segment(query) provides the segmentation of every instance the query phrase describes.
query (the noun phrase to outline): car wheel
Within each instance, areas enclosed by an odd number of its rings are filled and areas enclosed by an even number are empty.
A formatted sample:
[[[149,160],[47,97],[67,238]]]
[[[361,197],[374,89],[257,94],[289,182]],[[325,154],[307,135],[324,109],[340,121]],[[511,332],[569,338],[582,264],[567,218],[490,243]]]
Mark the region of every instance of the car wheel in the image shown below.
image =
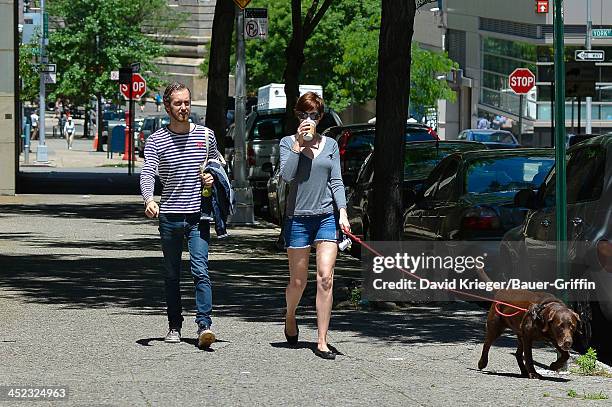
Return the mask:
[[[596,305],[586,300],[572,303],[571,306],[579,316],[581,321],[575,334],[574,335],[574,341],[573,348],[580,353],[585,353],[591,344],[593,323],[593,311],[592,307]]]

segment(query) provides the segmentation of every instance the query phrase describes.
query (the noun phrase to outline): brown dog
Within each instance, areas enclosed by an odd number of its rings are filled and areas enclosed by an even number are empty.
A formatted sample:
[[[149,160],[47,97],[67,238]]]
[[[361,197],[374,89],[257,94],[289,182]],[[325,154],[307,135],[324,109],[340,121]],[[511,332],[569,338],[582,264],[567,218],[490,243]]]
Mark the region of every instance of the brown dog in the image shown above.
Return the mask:
[[[496,310],[495,302],[492,304],[488,314],[486,329],[486,336],[481,357],[478,364],[479,369],[485,368],[488,363],[488,353],[491,346],[506,328],[511,328],[518,338],[518,347],[515,355],[523,377],[536,378],[543,378],[535,371],[532,354],[532,348],[534,341],[543,340],[550,342],[556,348],[559,353],[558,359],[550,365],[550,369],[555,371],[561,368],[569,358],[569,351],[573,343],[573,335],[580,321],[579,316],[553,295],[547,293],[522,290],[499,290],[495,296],[496,300],[502,301],[529,310],[525,312],[522,311],[511,317],[502,316]],[[517,309],[498,303],[497,308],[501,313],[509,315],[516,313]]]

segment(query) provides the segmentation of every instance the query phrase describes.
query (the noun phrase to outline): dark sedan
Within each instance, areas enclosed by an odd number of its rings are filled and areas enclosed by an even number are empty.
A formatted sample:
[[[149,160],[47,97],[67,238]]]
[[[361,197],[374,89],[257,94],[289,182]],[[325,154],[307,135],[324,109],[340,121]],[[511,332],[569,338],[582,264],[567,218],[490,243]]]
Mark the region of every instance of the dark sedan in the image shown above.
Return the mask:
[[[567,290],[571,304],[580,315],[582,327],[579,334],[575,336],[575,349],[584,352],[593,342],[598,351],[605,350],[610,354],[612,350],[609,346],[609,333],[612,326],[612,223],[611,219],[612,183],[612,135],[589,138],[568,149],[566,170],[567,188],[567,210],[568,272],[570,277],[577,279],[584,278],[597,284],[594,291]],[[554,168],[537,193],[531,190],[520,200],[530,209],[522,225],[507,232],[501,245],[501,255],[506,266],[499,280],[517,276],[525,281],[553,281],[557,278],[556,261],[556,176]]]
[[[412,190],[419,190],[429,174],[443,158],[451,153],[487,149],[484,144],[475,142],[455,141],[419,141],[406,143],[405,148],[404,171],[404,182],[403,187],[404,195],[404,208],[413,203],[410,197]],[[359,173],[353,189],[348,198],[347,210],[353,233],[367,241],[370,235],[369,230],[374,210],[374,202],[373,195],[374,153],[371,153],[366,159]],[[354,244],[352,248],[352,255],[360,256],[360,245]]]
[[[485,143],[489,149],[504,149],[521,147],[517,140],[511,132],[504,130],[480,129],[468,129],[460,132],[457,138],[458,140],[475,141]]]
[[[359,171],[364,161],[374,148],[375,128],[375,124],[354,124],[356,125],[338,126],[330,128],[325,134],[337,140],[339,148],[343,180],[346,187],[352,187]],[[427,126],[416,123],[407,123],[405,130],[405,142],[420,141],[434,141],[439,139],[434,130]]]
[[[406,211],[403,234],[406,240],[487,240],[492,241],[501,239],[506,231],[522,223],[525,215],[526,209],[514,206],[514,196],[521,188],[537,189],[554,164],[554,149],[515,149],[513,150],[490,150],[455,153],[443,159],[430,174],[421,191],[416,194],[415,203]]]

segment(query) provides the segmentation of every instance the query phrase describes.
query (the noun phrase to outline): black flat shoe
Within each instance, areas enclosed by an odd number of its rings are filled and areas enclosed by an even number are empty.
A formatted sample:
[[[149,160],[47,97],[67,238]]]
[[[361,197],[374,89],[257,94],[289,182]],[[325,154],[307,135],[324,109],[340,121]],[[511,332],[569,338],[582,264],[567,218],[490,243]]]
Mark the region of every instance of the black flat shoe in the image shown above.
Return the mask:
[[[286,325],[286,318],[285,320],[285,327],[284,332],[287,343],[292,346],[297,345],[299,336],[299,329],[298,325],[297,318],[295,322],[297,335],[291,336],[287,334]]]
[[[336,356],[336,355],[334,352],[330,351],[323,351],[316,348],[314,354],[315,352],[315,355],[323,359],[330,360],[335,360]]]

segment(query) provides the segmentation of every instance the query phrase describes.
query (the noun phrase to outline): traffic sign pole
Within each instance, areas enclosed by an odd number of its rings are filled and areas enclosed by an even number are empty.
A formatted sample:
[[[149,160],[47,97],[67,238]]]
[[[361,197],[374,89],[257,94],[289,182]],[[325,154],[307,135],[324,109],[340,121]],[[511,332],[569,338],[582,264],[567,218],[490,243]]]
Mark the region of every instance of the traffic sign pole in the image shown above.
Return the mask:
[[[556,260],[557,278],[566,280],[568,275],[567,270],[567,219],[566,172],[566,149],[565,108],[565,88],[564,35],[563,0],[554,0],[554,42],[555,76],[555,154],[556,188],[556,237],[557,241],[556,254]],[[565,303],[568,298],[566,290],[559,293]]]
[[[591,12],[592,8],[591,0],[586,0],[587,4],[587,15],[586,38],[586,46],[587,50],[591,50],[592,20]],[[586,97],[586,123],[585,134],[592,134],[592,97]]]
[[[45,109],[46,103],[45,96],[46,98],[45,80],[46,74],[41,72],[40,74],[39,93],[39,112],[38,135],[38,142],[36,158],[36,162],[47,164],[48,162],[48,152],[45,135]],[[46,33],[43,27],[43,34],[40,38],[40,62],[47,63],[45,60],[46,56],[46,52],[45,48],[47,39],[45,35]],[[40,0],[40,7],[41,19],[44,27],[45,15],[45,0]]]
[[[236,199],[236,210],[230,221],[231,224],[237,224],[242,225],[255,223],[254,217],[253,198],[252,188],[246,178],[246,139],[245,134],[246,128],[245,117],[246,81],[244,15],[243,5],[249,4],[246,0],[239,1],[235,0],[238,5],[236,9],[236,66],[235,87],[236,91],[235,102],[235,147],[233,173],[234,177],[233,183]]]

